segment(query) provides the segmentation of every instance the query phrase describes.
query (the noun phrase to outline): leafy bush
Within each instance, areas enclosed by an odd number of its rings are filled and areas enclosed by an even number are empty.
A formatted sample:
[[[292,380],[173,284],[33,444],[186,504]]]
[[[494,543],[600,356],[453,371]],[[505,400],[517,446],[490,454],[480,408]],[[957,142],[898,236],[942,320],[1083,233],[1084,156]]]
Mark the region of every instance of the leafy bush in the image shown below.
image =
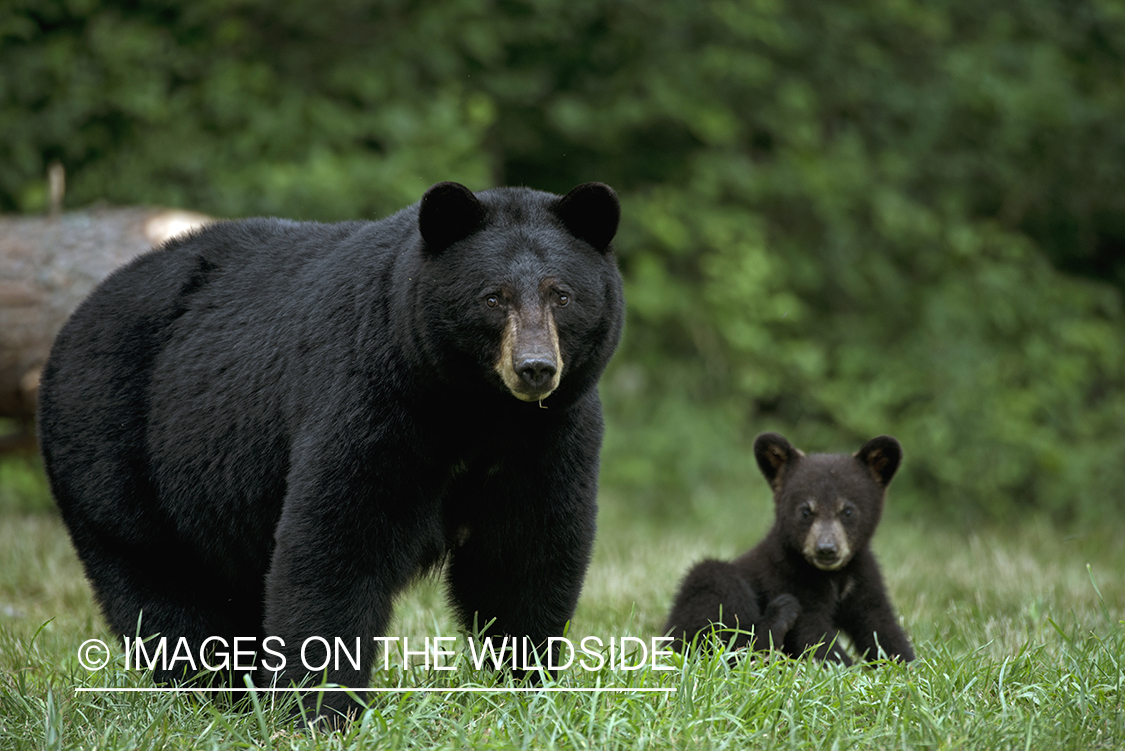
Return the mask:
[[[454,178],[478,189],[505,182],[562,191],[583,180],[604,179],[622,193],[626,218],[618,243],[630,307],[625,346],[604,386],[610,421],[602,481],[648,504],[704,502],[715,485],[757,481],[747,446],[755,432],[778,428],[805,449],[842,450],[882,432],[901,438],[908,456],[895,493],[907,502],[962,519],[1045,510],[1060,519],[1090,519],[1125,510],[1125,311],[1125,128],[1125,5],[1119,0],[1011,0],[986,4],[963,0],[864,0],[857,2],[522,0],[358,3],[351,0],[54,1],[11,0],[0,15],[0,210],[38,211],[44,207],[43,169],[55,158],[67,165],[73,206],[97,200],[176,204],[228,216],[264,212],[324,220],[382,215],[416,199],[430,182]]]

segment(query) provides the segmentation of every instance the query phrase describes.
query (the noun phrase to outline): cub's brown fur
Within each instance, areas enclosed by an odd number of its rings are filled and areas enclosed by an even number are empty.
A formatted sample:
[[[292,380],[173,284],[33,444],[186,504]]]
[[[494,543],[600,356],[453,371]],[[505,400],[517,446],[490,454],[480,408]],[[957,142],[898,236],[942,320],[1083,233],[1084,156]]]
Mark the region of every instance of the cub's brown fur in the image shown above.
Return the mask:
[[[913,650],[894,613],[869,543],[881,516],[886,488],[901,462],[902,450],[893,437],[880,436],[866,443],[856,454],[804,454],[776,433],[764,433],[755,440],[754,451],[759,467],[774,490],[776,521],[761,543],[732,562],[704,560],[691,569],[681,584],[664,631],[676,638],[674,647],[681,650],[716,627],[736,630],[733,646],[763,649],[773,646],[794,657],[813,649],[817,658],[852,664],[837,638],[844,631],[862,658],[872,661],[884,656],[904,661],[914,660]]]

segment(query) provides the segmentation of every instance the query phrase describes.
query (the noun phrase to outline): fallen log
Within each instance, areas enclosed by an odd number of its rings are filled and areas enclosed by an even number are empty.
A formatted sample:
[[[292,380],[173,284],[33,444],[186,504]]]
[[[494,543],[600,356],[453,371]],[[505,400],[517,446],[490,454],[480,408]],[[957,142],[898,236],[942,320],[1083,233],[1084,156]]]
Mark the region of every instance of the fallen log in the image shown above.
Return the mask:
[[[211,221],[209,217],[195,212],[145,207],[97,208],[45,217],[0,216],[0,418],[13,418],[19,426],[17,433],[0,437],[0,451],[34,446],[30,427],[35,413],[39,376],[57,332],[70,314],[95,286],[116,268],[174,236]]]

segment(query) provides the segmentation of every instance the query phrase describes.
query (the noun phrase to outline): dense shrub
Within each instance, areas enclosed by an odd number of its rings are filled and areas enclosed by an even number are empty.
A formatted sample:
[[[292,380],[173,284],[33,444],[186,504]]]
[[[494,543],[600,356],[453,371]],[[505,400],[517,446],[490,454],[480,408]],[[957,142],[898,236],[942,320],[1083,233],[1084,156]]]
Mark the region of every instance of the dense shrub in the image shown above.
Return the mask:
[[[908,460],[895,488],[900,500],[964,518],[1039,508],[1065,519],[1125,510],[1125,177],[1125,6],[1121,0],[938,0],[641,2],[637,0],[452,0],[438,4],[347,0],[8,0],[0,21],[0,210],[39,211],[46,202],[42,173],[52,159],[68,167],[70,205],[101,201],[175,204],[228,216],[268,213],[327,220],[380,215],[416,199],[430,182],[455,178],[477,189],[504,182],[561,191],[590,178],[612,183],[622,194],[627,217],[618,243],[631,306],[624,349],[604,387],[611,419],[602,481],[625,494],[650,503],[706,502],[712,488],[754,481],[747,440],[762,429],[779,429],[805,448],[840,450],[884,431],[902,439]]]

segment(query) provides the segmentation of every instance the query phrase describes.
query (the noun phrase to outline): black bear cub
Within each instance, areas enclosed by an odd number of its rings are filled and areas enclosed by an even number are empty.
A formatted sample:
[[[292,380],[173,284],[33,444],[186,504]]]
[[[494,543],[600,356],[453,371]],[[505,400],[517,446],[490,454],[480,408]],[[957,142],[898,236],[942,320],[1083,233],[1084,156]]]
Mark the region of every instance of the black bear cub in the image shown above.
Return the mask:
[[[776,521],[761,543],[734,561],[702,560],[683,579],[664,630],[675,638],[674,647],[682,651],[714,628],[736,629],[732,647],[776,648],[794,657],[814,648],[817,659],[852,664],[837,637],[844,631],[861,656],[870,661],[884,656],[904,661],[914,660],[913,650],[894,613],[869,543],[881,516],[886,489],[901,462],[902,452],[898,441],[886,435],[869,440],[856,454],[804,454],[777,433],[764,433],[755,440],[754,451],[759,466],[774,491]]]

